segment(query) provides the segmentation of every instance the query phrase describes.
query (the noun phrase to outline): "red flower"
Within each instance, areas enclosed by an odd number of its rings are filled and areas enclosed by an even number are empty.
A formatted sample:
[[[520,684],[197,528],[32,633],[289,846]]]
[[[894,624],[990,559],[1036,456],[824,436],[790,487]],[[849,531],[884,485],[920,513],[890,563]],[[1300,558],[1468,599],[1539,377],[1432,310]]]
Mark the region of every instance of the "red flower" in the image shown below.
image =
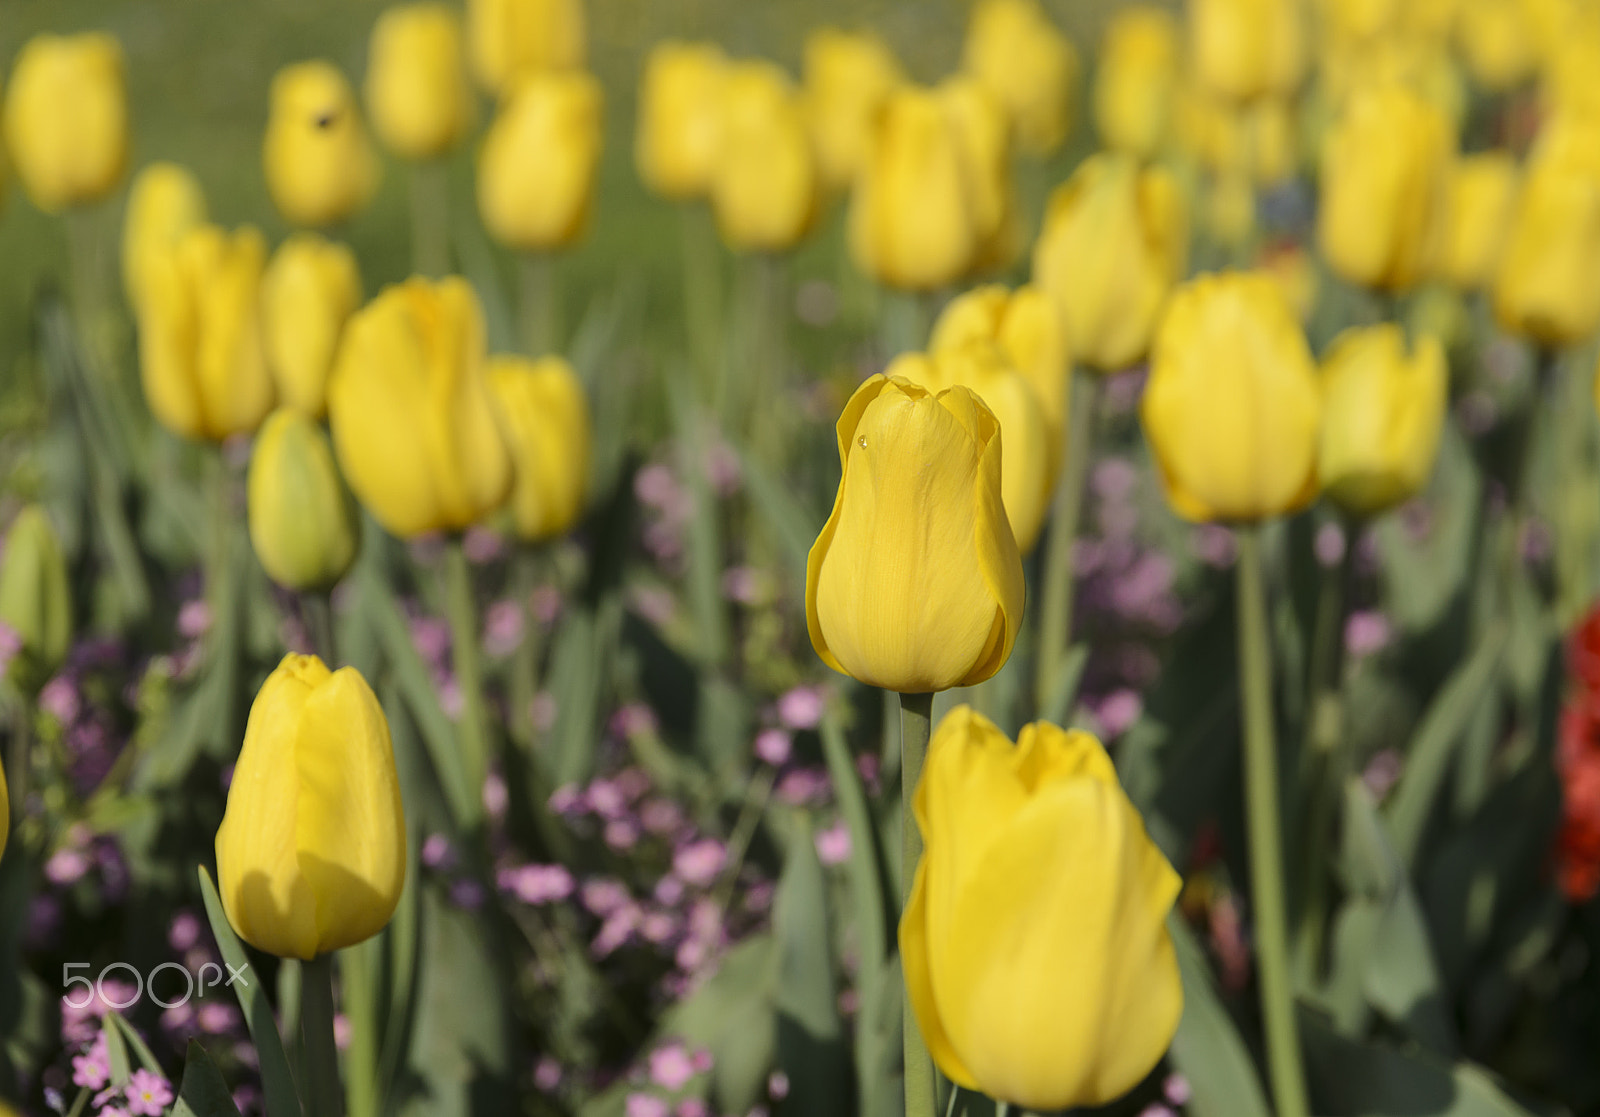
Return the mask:
[[[1567,643],[1567,652],[1569,671],[1583,689],[1590,692],[1600,691],[1600,605],[1596,605],[1570,634]]]
[[[1576,694],[1563,709],[1559,725],[1556,767],[1562,783],[1562,823],[1556,849],[1558,875],[1563,892],[1574,902],[1585,902],[1600,892],[1600,695],[1589,689]]]

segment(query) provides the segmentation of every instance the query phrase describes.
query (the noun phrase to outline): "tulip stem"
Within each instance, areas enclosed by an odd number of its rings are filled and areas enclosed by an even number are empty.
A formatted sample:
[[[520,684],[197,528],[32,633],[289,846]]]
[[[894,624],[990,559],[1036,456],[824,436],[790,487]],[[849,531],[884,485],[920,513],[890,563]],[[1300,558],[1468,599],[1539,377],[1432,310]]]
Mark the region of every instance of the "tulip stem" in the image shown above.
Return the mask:
[[[440,160],[416,162],[411,168],[410,183],[412,269],[415,274],[436,278],[448,274],[450,266],[449,203],[449,184],[446,165]]]
[[[1040,713],[1059,700],[1055,692],[1061,681],[1062,668],[1070,642],[1074,600],[1073,553],[1081,513],[1101,380],[1093,373],[1074,373],[1068,383],[1068,431],[1062,467],[1056,490],[1046,557],[1035,683],[1035,709]],[[1063,719],[1069,711],[1058,711]]]
[[[524,346],[529,356],[535,358],[560,351],[561,345],[554,256],[547,252],[530,252],[522,254],[519,264],[519,289]]]
[[[343,1094],[340,1081],[334,1025],[335,1007],[333,991],[333,955],[325,953],[303,963],[301,1017],[303,1048],[302,1071],[304,1079],[301,1092],[307,1108],[308,1117],[339,1117],[343,1112]]]
[[[912,805],[931,733],[932,693],[900,694],[901,714],[901,772],[902,826],[901,891],[902,912],[910,897],[916,869],[922,853],[923,843]],[[908,992],[902,999],[905,1117],[935,1117],[937,1109],[935,1073],[931,1058],[912,1011]]]
[[[1252,892],[1258,948],[1259,984],[1269,1072],[1277,1117],[1306,1117],[1309,1112],[1301,1058],[1288,953],[1279,800],[1281,792],[1273,711],[1273,687],[1259,529],[1252,525],[1237,528],[1237,614],[1246,796]]]
[[[483,700],[482,671],[476,610],[471,573],[461,539],[457,537],[450,540],[445,553],[445,589],[446,607],[452,640],[453,663],[461,698],[461,710],[459,726],[460,754],[464,779],[471,803],[479,805],[486,776],[489,751],[487,718]],[[470,829],[471,819],[461,819],[462,826]]]
[[[312,649],[329,669],[337,669],[338,661],[332,618],[330,594],[324,590],[314,590],[303,593],[300,598],[303,618]]]

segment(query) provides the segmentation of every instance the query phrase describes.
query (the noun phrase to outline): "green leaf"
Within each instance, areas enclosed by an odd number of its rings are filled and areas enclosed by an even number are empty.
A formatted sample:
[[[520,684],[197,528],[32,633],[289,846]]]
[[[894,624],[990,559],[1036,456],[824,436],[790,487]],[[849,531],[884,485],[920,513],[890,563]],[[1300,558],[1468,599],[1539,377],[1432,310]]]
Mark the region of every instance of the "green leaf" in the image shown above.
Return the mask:
[[[772,934],[757,934],[732,947],[715,974],[664,1017],[658,1033],[664,1037],[676,1037],[710,1050],[714,1058],[712,1084],[719,1111],[744,1113],[763,1098],[776,1047],[775,989],[779,967],[779,949]]]
[[[588,778],[593,769],[601,668],[600,641],[596,613],[588,608],[577,608],[566,617],[556,637],[548,668],[550,692],[557,696],[556,722],[550,741],[550,773],[557,785],[582,782]]]
[[[773,929],[778,942],[779,972],[776,998],[778,1059],[791,1084],[785,1112],[830,1117],[850,1109],[850,1049],[839,1017],[830,942],[826,880],[814,844],[810,825],[804,814],[797,814],[774,904]]]
[[[810,549],[824,521],[797,498],[782,478],[771,470],[746,448],[740,448],[739,455],[744,485],[749,494],[751,506],[765,521],[789,570],[798,577],[803,577],[806,570]]]
[[[1184,1011],[1171,1047],[1170,1060],[1184,1075],[1193,1091],[1187,1110],[1198,1117],[1272,1117],[1261,1084],[1245,1043],[1217,995],[1202,951],[1183,921],[1175,914],[1166,921],[1174,943],[1184,990]]]
[[[111,1017],[116,1014],[108,1013],[107,1017],[102,1021],[101,1030],[106,1043],[108,1059],[110,1085],[120,1087],[126,1084],[131,1074],[131,1068],[128,1053],[121,1030],[116,1027]]]
[[[106,1020],[112,1022],[121,1033],[123,1038],[143,1067],[151,1072],[164,1075],[164,1070],[142,1037],[120,1013],[112,1011],[107,1013]]]
[[[239,1117],[239,1113],[221,1073],[202,1047],[191,1039],[187,1049],[184,1070],[176,1101],[171,1111],[171,1117]]]
[[[1088,658],[1088,646],[1081,642],[1071,646],[1062,660],[1041,711],[1041,719],[1055,725],[1067,725]]]

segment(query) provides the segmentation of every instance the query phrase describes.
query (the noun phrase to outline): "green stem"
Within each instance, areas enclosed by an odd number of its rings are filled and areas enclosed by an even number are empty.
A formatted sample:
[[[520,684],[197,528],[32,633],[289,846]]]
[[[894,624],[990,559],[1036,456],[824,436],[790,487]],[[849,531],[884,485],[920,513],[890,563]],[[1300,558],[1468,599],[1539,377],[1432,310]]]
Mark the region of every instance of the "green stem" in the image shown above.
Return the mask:
[[[374,973],[378,940],[372,939],[340,951],[338,957],[340,978],[346,1017],[350,1026],[350,1039],[345,1058],[346,1072],[345,1099],[350,1117],[377,1117],[379,1096],[379,1019]]]
[[[916,821],[912,805],[931,733],[932,693],[901,694],[902,814],[902,845],[901,900],[902,912],[909,899],[923,847],[922,835]],[[907,993],[903,998],[904,1093],[906,1117],[935,1117],[937,1110],[936,1080],[932,1060],[919,1029]]]
[[[10,818],[12,827],[21,828],[25,821],[26,800],[29,793],[32,762],[32,721],[34,701],[31,697],[12,702],[12,732],[5,773],[10,791]]]
[[[334,1027],[335,1005],[333,991],[333,955],[323,954],[302,964],[302,995],[301,1016],[303,1051],[301,1094],[306,1106],[307,1117],[342,1117],[343,1100]]]
[[[1302,1066],[1288,955],[1279,802],[1280,792],[1274,723],[1272,674],[1259,528],[1252,525],[1238,528],[1237,596],[1241,699],[1243,714],[1245,783],[1252,891],[1258,949],[1260,995],[1270,1076],[1278,1117],[1307,1117],[1309,1112]]]
[[[441,160],[414,163],[410,169],[410,189],[412,270],[417,275],[439,277],[448,274],[450,269],[450,248],[449,215],[450,195],[447,168]]]
[[[313,651],[331,669],[336,669],[339,663],[333,627],[330,594],[325,590],[313,590],[300,594],[302,614]]]
[[[457,683],[461,693],[461,712],[459,724],[459,744],[464,775],[471,802],[479,803],[487,771],[489,752],[488,722],[483,695],[483,678],[472,576],[460,537],[449,541],[445,557],[445,589],[446,607],[452,638],[453,660]]]
[[[925,349],[931,316],[932,304],[931,296],[921,292],[889,290],[885,292],[884,306],[880,319],[880,336],[885,361],[889,361],[901,353]]]
[[[1053,703],[1070,641],[1074,599],[1073,552],[1083,501],[1101,382],[1096,373],[1072,373],[1068,386],[1068,423],[1061,470],[1055,495],[1045,565],[1035,684],[1035,705],[1041,711]]]
[[[546,252],[529,252],[522,255],[519,261],[519,289],[524,347],[529,356],[537,357],[561,351],[558,299],[559,290],[556,279],[554,255]]]
[[[719,348],[721,336],[721,277],[719,271],[719,250],[709,214],[701,204],[680,205],[685,323],[689,350],[700,389],[698,399],[711,399],[713,406],[718,406],[723,367],[728,363]]]
[[[532,598],[538,586],[542,552],[535,543],[519,545],[511,560],[511,587],[522,613],[523,636],[513,655],[508,689],[511,708],[509,720],[511,730],[517,743],[531,756],[536,732],[532,714],[532,705],[538,690],[539,661],[541,649],[539,621],[533,610]]]

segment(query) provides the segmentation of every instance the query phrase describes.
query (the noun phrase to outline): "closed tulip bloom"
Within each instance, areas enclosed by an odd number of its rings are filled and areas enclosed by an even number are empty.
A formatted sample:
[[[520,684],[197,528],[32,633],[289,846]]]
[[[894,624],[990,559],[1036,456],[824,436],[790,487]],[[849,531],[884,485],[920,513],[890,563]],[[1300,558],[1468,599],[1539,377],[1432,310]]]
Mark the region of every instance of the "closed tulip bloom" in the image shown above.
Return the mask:
[[[282,407],[267,418],[254,442],[247,478],[248,522],[251,543],[264,570],[278,584],[297,591],[329,589],[347,572],[356,555],[360,530],[327,440],[319,425],[300,411]]]
[[[1459,52],[1473,78],[1481,87],[1492,92],[1508,91],[1527,80],[1534,74],[1539,62],[1539,47],[1534,28],[1530,25],[1523,0],[1464,0],[1456,24],[1456,40]]]
[[[912,382],[875,376],[860,386],[845,407],[836,427],[843,476],[832,512],[809,554],[805,610],[813,647],[825,663],[868,684],[909,694],[975,684],[994,675],[1009,657],[1022,618],[1024,587],[1020,556],[1003,504],[1001,488],[1001,435],[994,415],[971,390],[957,386],[936,394]]]
[[[477,187],[479,208],[486,228],[501,244],[523,251],[546,251],[569,246],[584,232],[591,212],[601,145],[601,91],[594,77],[579,71],[536,72],[521,79],[503,103],[484,141],[478,164]]]
[[[329,62],[318,60],[287,66],[274,77],[271,87],[269,117],[263,151],[264,168],[269,194],[280,213],[292,224],[320,228],[345,220],[366,204],[377,184],[378,165],[350,86],[343,74]]]
[[[1401,7],[1408,0],[1321,0],[1320,7],[1324,32],[1336,40],[1348,43],[1358,43],[1375,39],[1395,29],[1401,16]]]
[[[714,164],[718,152],[723,83],[729,66],[724,54],[712,44],[669,42],[657,43],[648,56],[640,86],[634,161],[642,179],[651,190],[671,200],[688,200],[708,193]]]
[[[255,430],[273,406],[276,392],[266,361],[261,312],[265,244],[259,232],[248,225],[230,233],[211,224],[190,229],[152,271],[138,313],[141,378],[150,411],[169,430],[184,437],[216,441]]]
[[[570,530],[582,514],[587,496],[591,449],[591,423],[587,395],[570,365],[561,357],[549,356],[535,360],[514,356],[495,356],[489,360],[488,383],[512,453],[515,479],[508,505],[518,535],[531,542],[558,536]]]
[[[1593,12],[1590,19],[1577,25],[1545,58],[1540,84],[1540,106],[1547,117],[1572,113],[1600,115],[1600,12]]]
[[[268,677],[253,702],[216,842],[219,893],[230,924],[246,942],[268,953],[305,960],[365,941],[386,926],[396,909],[404,883],[407,856],[404,813],[388,725],[383,710],[363,676],[352,666],[331,673],[317,656],[289,654]]]
[[[815,162],[798,95],[782,70],[768,62],[743,62],[730,67],[724,85],[718,149],[711,180],[711,203],[722,238],[732,248],[743,251],[779,251],[792,247],[809,229],[817,210],[818,185]]]
[[[1163,150],[1169,134],[1181,63],[1180,29],[1176,20],[1167,10],[1141,4],[1119,9],[1108,24],[1103,40],[1093,88],[1093,106],[1097,130],[1104,147],[1148,159]]]
[[[1493,151],[1459,158],[1451,172],[1434,269],[1437,275],[1462,290],[1475,290],[1487,284],[1492,277],[1517,187],[1517,165],[1509,152]]]
[[[1350,282],[1388,290],[1405,290],[1424,276],[1446,197],[1449,170],[1455,154],[1452,128],[1444,112],[1404,86],[1391,84],[1355,93],[1324,140],[1322,156],[1322,193],[1318,217],[1318,245],[1333,271]]]
[[[492,408],[485,372],[487,357],[482,307],[470,284],[456,276],[434,281],[416,278],[388,288],[349,320],[329,388],[330,422],[339,463],[356,496],[388,531],[405,539],[432,532],[464,530],[502,504],[512,486],[512,461]]]
[[[1321,402],[1316,370],[1304,333],[1277,281],[1265,273],[1225,273],[1200,277],[1177,288],[1161,322],[1151,354],[1151,370],[1142,402],[1142,421],[1173,509],[1187,520],[1251,522],[1297,510],[1315,498]]]
[[[1352,516],[1374,516],[1417,494],[1428,481],[1436,457],[1447,399],[1448,376],[1443,346],[1436,337],[1423,336],[1407,354],[1404,330],[1395,323],[1348,330],[1336,338],[1321,366],[1322,416],[1318,473],[1327,496]]]
[[[962,137],[936,92],[904,86],[888,98],[875,131],[871,152],[853,191],[849,216],[849,240],[852,257],[860,270],[887,286],[907,290],[930,290],[953,282],[968,271],[980,246],[967,176]]]
[[[469,0],[466,7],[470,53],[474,71],[481,85],[492,94],[503,94],[522,77],[537,71],[579,69],[585,65],[587,54],[586,19],[582,0]]]
[[[206,222],[207,210],[204,194],[195,176],[188,169],[173,163],[159,162],[148,165],[136,175],[131,186],[123,223],[122,264],[124,287],[130,306],[137,307],[142,300],[142,292],[149,284],[148,273],[170,254],[183,235]]]
[[[1012,290],[997,284],[975,288],[949,301],[933,326],[929,347],[934,353],[961,348],[978,341],[997,345],[1006,362],[1030,382],[1052,430],[1065,431],[1071,361],[1067,338],[1059,310],[1048,294],[1037,286],[1028,285]]]
[[[1242,101],[1265,95],[1286,96],[1295,92],[1304,77],[1307,58],[1306,32],[1299,0],[1188,0],[1190,61],[1199,84],[1215,95]]]
[[[266,351],[280,402],[318,419],[326,412],[327,383],[345,323],[361,304],[362,286],[355,255],[347,246],[304,231],[290,237],[275,252],[263,278],[262,305]]]
[[[963,50],[963,68],[992,91],[1011,120],[1019,145],[1028,152],[1049,153],[1059,147],[1069,132],[1080,65],[1077,53],[1070,40],[1052,23],[1037,0],[981,0],[973,10]]]
[[[1169,173],[1156,167],[1142,169],[1130,156],[1100,155],[1087,159],[1051,197],[1033,257],[1034,281],[1052,295],[1059,308],[1076,358],[1097,371],[1115,372],[1134,365],[1145,355],[1159,312],[1171,288],[1183,272],[1187,251],[1187,218],[1179,186]]]
[[[438,158],[456,146],[471,127],[473,115],[472,93],[465,74],[461,22],[455,9],[442,3],[426,2],[400,5],[384,11],[374,25],[370,43],[365,93],[374,128],[381,142],[404,159],[419,160]]]
[[[1124,1095],[1142,1080],[1166,1052],[1182,1014],[1183,996],[1177,961],[1165,922],[1182,882],[1150,838],[1101,743],[1089,734],[1040,722],[1024,727],[1015,747],[993,723],[964,705],[951,710],[934,732],[912,806],[926,845],[898,931],[909,1001],[934,1062],[955,1084],[1039,1112],[1106,1104]]]
[[[828,189],[842,189],[851,183],[868,155],[875,118],[891,91],[904,80],[900,65],[883,41],[870,31],[849,32],[827,26],[808,34],[804,49],[804,105],[820,176]]]
[[[15,62],[4,108],[5,139],[18,176],[34,204],[48,213],[97,202],[114,191],[125,170],[128,151],[128,117],[122,49],[114,38],[100,32],[72,36],[38,35],[26,43]]]
[[[33,695],[64,662],[71,641],[73,624],[72,605],[66,562],[58,536],[43,507],[28,504],[16,515],[6,535],[4,551],[0,558],[0,622],[14,633],[20,645],[4,670],[4,675],[26,695]]]
[[[957,76],[942,83],[937,90],[957,133],[964,168],[977,248],[970,271],[995,271],[1009,266],[1022,246],[1023,234],[1011,168],[1010,132],[1003,106],[983,84],[969,77]]]

